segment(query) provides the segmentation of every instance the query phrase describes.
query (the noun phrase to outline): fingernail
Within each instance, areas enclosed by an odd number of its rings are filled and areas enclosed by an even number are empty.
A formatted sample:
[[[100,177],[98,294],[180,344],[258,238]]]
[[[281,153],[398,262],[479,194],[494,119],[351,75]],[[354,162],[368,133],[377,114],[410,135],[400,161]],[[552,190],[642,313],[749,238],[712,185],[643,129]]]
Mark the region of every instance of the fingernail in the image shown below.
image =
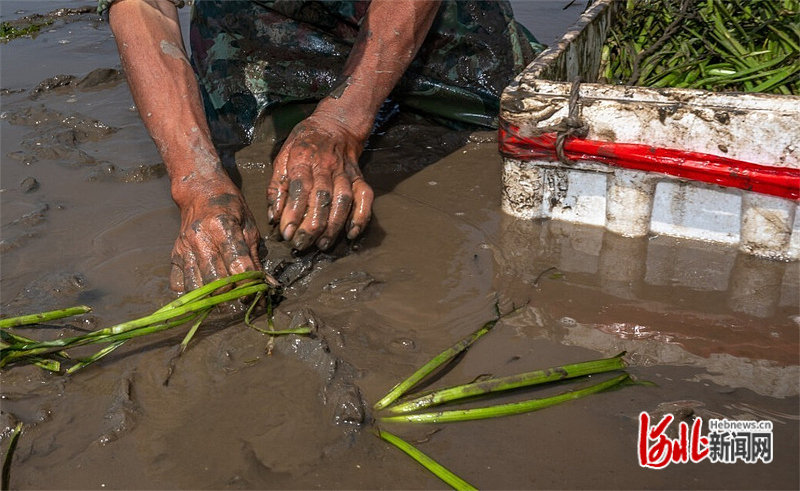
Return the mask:
[[[348,232],[347,237],[347,238],[351,240],[355,239],[360,233],[362,229],[358,226],[353,226],[353,228],[352,226]]]
[[[319,249],[322,250],[326,250],[330,247],[331,243],[330,239],[326,237],[324,237],[319,240],[317,244]]]
[[[312,237],[303,231],[301,229],[295,236],[293,243],[295,248],[299,250],[303,250],[309,247],[312,241]]]
[[[297,230],[297,226],[291,223],[286,226],[282,232],[282,237],[283,235],[284,240],[290,240],[293,236],[296,230]]]
[[[269,206],[267,212],[268,221],[270,224],[274,224],[274,210],[272,206]]]

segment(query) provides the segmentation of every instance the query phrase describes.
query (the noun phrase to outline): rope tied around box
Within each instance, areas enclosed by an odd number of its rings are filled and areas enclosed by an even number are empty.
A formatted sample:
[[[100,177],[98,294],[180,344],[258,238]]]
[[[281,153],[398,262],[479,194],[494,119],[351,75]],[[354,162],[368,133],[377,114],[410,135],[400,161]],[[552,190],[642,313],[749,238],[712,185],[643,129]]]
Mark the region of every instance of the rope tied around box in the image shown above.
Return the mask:
[[[575,161],[567,157],[564,146],[568,137],[586,138],[590,127],[581,119],[580,96],[581,79],[578,75],[572,82],[567,103],[568,107],[567,117],[561,119],[558,123],[539,126],[538,123],[534,126],[525,125],[525,138],[519,134],[519,128],[515,128],[513,138],[521,143],[534,140],[551,135],[555,135],[555,140],[552,146],[555,151],[555,156],[560,163],[569,166],[574,165]],[[512,127],[501,116],[499,124],[501,154],[504,152],[503,148],[511,142],[505,141],[510,135],[508,131]],[[539,122],[546,120],[561,110],[550,107],[545,114],[540,116]]]
[[[562,120],[559,124],[553,126],[546,131],[555,131],[557,135],[555,146],[557,158],[563,165],[571,165],[575,162],[567,157],[564,151],[564,144],[568,136],[569,137],[575,136],[584,138],[588,133],[589,128],[580,117],[579,92],[581,81],[580,77],[576,77],[572,84],[568,101],[568,116]]]
[[[565,143],[568,137],[577,137],[584,138],[588,133],[589,127],[584,122],[581,117],[579,100],[580,96],[580,87],[581,81],[580,77],[576,77],[572,84],[568,100],[568,115],[556,124],[536,127],[531,133],[531,137],[536,137],[550,133],[556,133],[555,150],[557,158],[562,164],[571,166],[576,162],[566,156],[564,148]]]

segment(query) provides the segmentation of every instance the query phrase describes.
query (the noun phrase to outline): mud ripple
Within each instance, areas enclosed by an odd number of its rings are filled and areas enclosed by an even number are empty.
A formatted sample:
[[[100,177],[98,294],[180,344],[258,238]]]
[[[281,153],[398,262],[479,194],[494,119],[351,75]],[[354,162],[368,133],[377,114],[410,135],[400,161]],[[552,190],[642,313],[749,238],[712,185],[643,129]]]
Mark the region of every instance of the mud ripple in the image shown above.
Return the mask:
[[[113,68],[100,68],[93,70],[83,77],[80,78],[74,75],[68,74],[60,74],[44,79],[35,87],[29,92],[29,98],[35,100],[44,94],[64,88],[72,88],[84,91],[94,89],[103,89],[113,87],[124,81],[124,75],[120,70]]]
[[[119,130],[102,122],[79,114],[66,115],[40,104],[15,111],[6,112],[3,116],[10,124],[34,128],[19,144],[24,150],[8,153],[9,158],[29,164],[44,160],[53,160],[73,166],[95,165],[99,162],[80,147],[84,143],[103,141]]]

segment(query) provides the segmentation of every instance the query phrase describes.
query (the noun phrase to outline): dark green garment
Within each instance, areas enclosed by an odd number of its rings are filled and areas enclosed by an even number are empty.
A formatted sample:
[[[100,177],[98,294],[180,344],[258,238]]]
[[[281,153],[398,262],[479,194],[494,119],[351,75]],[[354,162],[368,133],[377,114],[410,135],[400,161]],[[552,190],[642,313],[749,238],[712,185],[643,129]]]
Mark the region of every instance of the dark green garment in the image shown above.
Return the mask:
[[[210,124],[217,146],[239,146],[250,143],[254,125],[262,116],[294,104],[318,101],[333,91],[359,29],[359,24],[370,3],[363,1],[314,1],[280,0],[266,1],[196,0],[193,7],[191,27],[191,59],[199,79]],[[534,57],[542,48],[527,30],[513,20],[511,8],[507,1],[444,0],[420,51],[389,98],[394,103],[438,120],[459,124],[495,127],[501,91]]]

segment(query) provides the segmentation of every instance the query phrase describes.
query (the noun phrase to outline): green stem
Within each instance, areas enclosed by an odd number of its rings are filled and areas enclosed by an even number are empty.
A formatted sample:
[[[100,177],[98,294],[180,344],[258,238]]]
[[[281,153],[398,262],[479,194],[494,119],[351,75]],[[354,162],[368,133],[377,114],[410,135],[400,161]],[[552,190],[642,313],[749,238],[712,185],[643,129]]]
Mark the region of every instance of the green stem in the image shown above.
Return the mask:
[[[263,298],[264,294],[263,292],[259,292],[255,297],[252,303],[247,310],[245,314],[244,322],[248,327],[255,328],[251,322],[250,317],[255,307],[259,301]]]
[[[311,328],[307,327],[301,327],[281,330],[277,330],[267,329],[260,328],[254,325],[250,325],[251,328],[261,333],[266,334],[271,336],[286,335],[294,334],[299,335],[311,334]]]
[[[197,319],[185,336],[180,345],[180,353],[184,352],[188,346],[189,343],[199,328],[200,324],[205,320],[210,313],[212,309],[210,308],[200,313]]]
[[[267,296],[267,309],[266,313],[267,321],[267,328],[271,331],[275,331],[274,321],[273,308],[273,301],[272,296]]]
[[[579,390],[563,393],[552,397],[499,405],[481,408],[414,414],[407,414],[379,418],[379,422],[441,423],[465,421],[498,417],[520,414],[537,410],[606,390],[629,379],[629,375],[626,373],[600,383]]]
[[[390,433],[377,428],[377,434],[380,438],[396,447],[404,452],[435,475],[451,487],[457,490],[475,490],[476,488],[428,456],[406,441]]]
[[[502,316],[499,316],[495,319],[485,323],[482,327],[459,341],[454,345],[437,355],[406,379],[395,386],[380,400],[374,406],[374,410],[380,410],[388,406],[439,367],[446,363],[465,350],[481,337],[491,330]]]
[[[91,308],[87,306],[81,305],[64,309],[51,311],[35,314],[26,315],[4,319],[0,319],[0,329],[4,329],[9,328],[40,323],[91,312]]]
[[[18,344],[37,343],[36,340],[19,335],[6,330],[0,330],[0,338],[8,339],[14,342],[14,344]],[[68,354],[63,351],[59,351],[54,354],[58,356],[66,359],[70,358]],[[6,348],[12,346],[11,344],[4,342],[0,342],[0,348]]]
[[[179,307],[211,294],[220,288],[244,280],[264,280],[265,274],[260,271],[248,271],[216,280],[199,288],[186,293],[157,310],[154,314],[156,314]]]
[[[127,341],[125,340],[119,340],[105,347],[89,357],[79,361],[70,368],[66,370],[66,374],[71,374],[82,368],[83,368],[97,361],[115,350]]]
[[[113,342],[130,339],[167,330],[187,323],[188,322],[196,319],[202,315],[202,312],[192,312],[173,320],[156,324],[149,325],[135,329],[129,330],[121,333],[108,335],[97,338],[89,338],[82,344],[93,344]]]
[[[60,372],[61,368],[60,361],[42,357],[31,357],[31,362],[32,364],[48,371],[55,372]]]
[[[494,377],[473,383],[442,389],[408,401],[390,407],[386,410],[393,414],[398,414],[416,411],[427,407],[439,405],[467,398],[524,387],[536,385],[588,375],[623,369],[626,365],[622,359],[623,353],[614,357],[555,367],[504,377]]]
[[[13,455],[17,445],[18,440],[21,434],[23,426],[23,422],[18,422],[11,434],[9,443],[6,454],[3,461],[2,474],[2,489],[7,490],[10,486],[10,472]]]
[[[305,327],[300,327],[298,328],[287,329],[281,330],[270,330],[256,329],[260,332],[267,334],[271,336],[288,335],[292,334],[301,335],[309,334],[312,332],[311,328]]]

